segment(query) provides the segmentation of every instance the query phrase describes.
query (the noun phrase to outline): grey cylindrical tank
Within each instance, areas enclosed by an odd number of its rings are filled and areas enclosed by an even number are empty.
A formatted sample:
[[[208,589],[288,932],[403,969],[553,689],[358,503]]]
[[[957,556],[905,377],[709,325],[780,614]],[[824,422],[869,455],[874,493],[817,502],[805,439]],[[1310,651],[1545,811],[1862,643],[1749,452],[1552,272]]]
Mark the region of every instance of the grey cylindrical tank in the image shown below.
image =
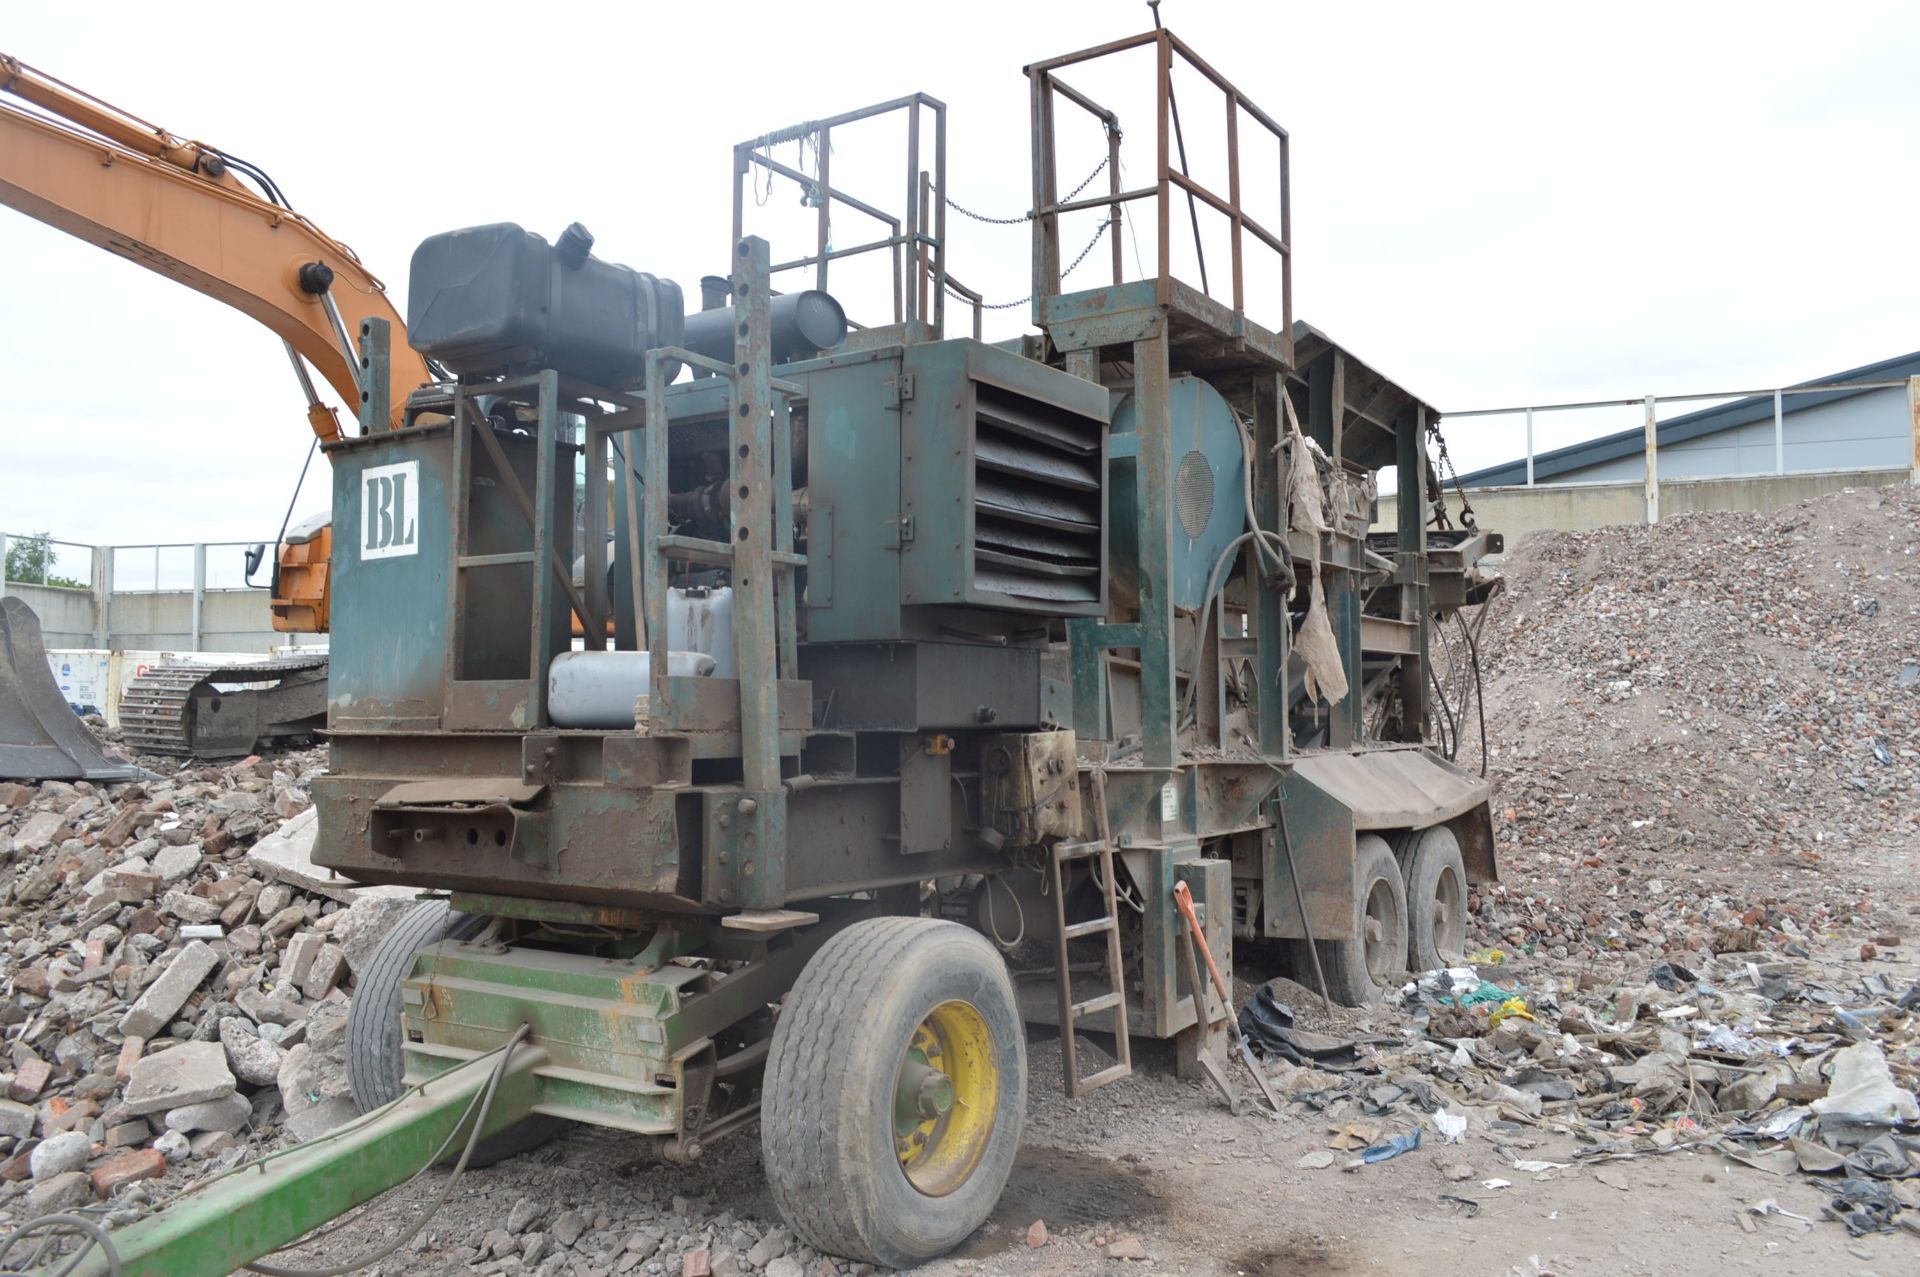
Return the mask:
[[[548,714],[554,726],[599,729],[629,729],[637,725],[636,698],[650,693],[650,653],[646,651],[571,651],[556,655],[549,668]],[[704,652],[669,651],[668,672],[671,677],[709,676],[714,672],[715,660]]]
[[[547,367],[613,388],[634,384],[643,377],[647,350],[681,343],[685,307],[678,284],[590,256],[592,236],[577,223],[570,225],[554,245],[510,222],[445,232],[423,241],[413,256],[409,281],[408,338],[415,349],[463,376],[489,376]]]
[[[844,341],[848,327],[844,310],[830,294],[817,289],[774,297],[771,304],[772,361],[779,364],[810,357],[819,352],[834,349]],[[736,317],[732,306],[701,311],[686,318],[681,345],[686,349],[714,359],[731,361],[735,353]]]

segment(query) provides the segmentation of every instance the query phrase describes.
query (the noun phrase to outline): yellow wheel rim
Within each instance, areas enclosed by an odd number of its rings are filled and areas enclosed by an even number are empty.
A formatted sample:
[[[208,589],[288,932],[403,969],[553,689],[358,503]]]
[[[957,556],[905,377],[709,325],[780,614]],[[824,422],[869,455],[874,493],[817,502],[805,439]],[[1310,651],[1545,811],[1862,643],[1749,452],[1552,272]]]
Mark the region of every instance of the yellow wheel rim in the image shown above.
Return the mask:
[[[903,1172],[915,1189],[929,1196],[945,1196],[962,1186],[979,1163],[993,1129],[1000,1085],[991,1032],[982,1014],[968,1002],[951,1000],[934,1007],[914,1030],[904,1050],[896,1076],[893,1119],[895,1145]]]

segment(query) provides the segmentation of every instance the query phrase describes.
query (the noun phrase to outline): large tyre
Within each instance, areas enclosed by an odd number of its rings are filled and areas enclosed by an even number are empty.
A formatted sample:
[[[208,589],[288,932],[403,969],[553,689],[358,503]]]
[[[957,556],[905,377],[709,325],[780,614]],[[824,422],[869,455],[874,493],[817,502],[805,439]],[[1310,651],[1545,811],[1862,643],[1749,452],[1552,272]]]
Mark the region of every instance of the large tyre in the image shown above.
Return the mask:
[[[807,965],[787,998],[772,1037],[763,1090],[761,1124],[764,1167],[775,1204],[798,1235],[816,1250],[895,1268],[908,1268],[950,1250],[989,1218],[1010,1174],[1024,1122],[1026,1052],[1014,991],[1003,961],[983,936],[957,923],[915,917],[863,921],[834,936]]]
[[[420,950],[445,939],[469,940],[486,928],[486,917],[454,913],[444,900],[423,901],[405,914],[380,941],[366,969],[358,979],[350,1004],[347,1028],[348,1071],[356,1105],[363,1113],[387,1104],[402,1094],[404,1073],[402,987]],[[486,1166],[549,1142],[563,1125],[558,1119],[535,1115],[478,1143],[468,1165]]]
[[[1355,842],[1355,904],[1353,924],[1347,936],[1317,941],[1330,996],[1344,1006],[1359,1007],[1374,1005],[1393,983],[1393,977],[1404,969],[1408,943],[1406,890],[1400,865],[1389,845],[1377,835],[1363,834]],[[1302,952],[1295,974],[1297,979],[1311,971],[1310,957]]]
[[[1411,971],[1418,972],[1459,965],[1465,960],[1467,921],[1467,882],[1463,859],[1456,835],[1447,826],[1435,826],[1415,834],[1408,842],[1404,862],[1409,927],[1408,960]]]

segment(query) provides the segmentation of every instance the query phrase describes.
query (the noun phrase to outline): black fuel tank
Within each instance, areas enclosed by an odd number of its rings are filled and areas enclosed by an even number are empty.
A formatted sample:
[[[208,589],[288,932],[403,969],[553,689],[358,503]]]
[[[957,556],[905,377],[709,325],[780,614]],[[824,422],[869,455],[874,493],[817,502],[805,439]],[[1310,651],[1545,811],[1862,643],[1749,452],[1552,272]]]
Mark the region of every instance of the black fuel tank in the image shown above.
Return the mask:
[[[492,376],[549,367],[609,388],[622,388],[643,380],[647,350],[680,343],[685,312],[678,284],[590,256],[593,236],[575,222],[553,244],[513,223],[500,223],[446,232],[424,240],[412,257],[408,301],[408,336],[414,349],[464,377]]]

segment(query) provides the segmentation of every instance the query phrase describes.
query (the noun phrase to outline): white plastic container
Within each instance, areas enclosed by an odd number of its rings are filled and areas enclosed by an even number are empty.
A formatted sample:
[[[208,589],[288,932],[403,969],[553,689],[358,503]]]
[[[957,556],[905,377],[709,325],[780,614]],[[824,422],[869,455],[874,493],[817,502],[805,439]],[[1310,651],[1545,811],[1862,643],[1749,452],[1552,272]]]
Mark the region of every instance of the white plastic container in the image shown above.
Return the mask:
[[[710,655],[715,661],[714,677],[737,677],[734,656],[733,623],[734,593],[730,586],[716,589],[670,589],[668,601],[668,646],[673,652],[698,652]]]
[[[646,651],[575,651],[556,655],[549,669],[548,712],[554,726],[601,729],[631,729],[637,724],[636,700],[650,692],[650,653]],[[705,652],[673,650],[669,651],[669,674],[676,677],[713,675],[716,660]]]

